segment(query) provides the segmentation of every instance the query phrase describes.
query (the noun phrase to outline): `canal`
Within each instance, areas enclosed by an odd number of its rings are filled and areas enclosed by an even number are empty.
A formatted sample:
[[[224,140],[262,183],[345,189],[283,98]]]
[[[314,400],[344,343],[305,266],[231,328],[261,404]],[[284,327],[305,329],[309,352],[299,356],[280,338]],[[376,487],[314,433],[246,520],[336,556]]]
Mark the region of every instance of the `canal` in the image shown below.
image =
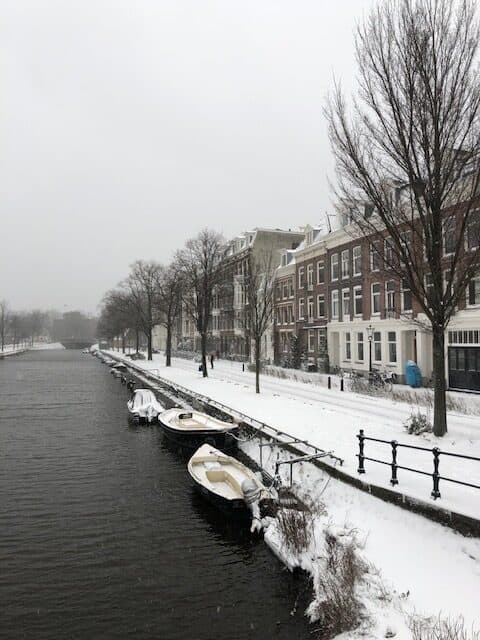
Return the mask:
[[[0,361],[0,639],[115,639],[126,638],[174,640],[222,640],[311,637],[304,613],[304,589],[302,581],[285,572],[262,541],[228,523],[194,493],[183,460],[165,446],[159,427],[129,427],[126,415],[127,392],[97,359],[76,351],[44,350]]]

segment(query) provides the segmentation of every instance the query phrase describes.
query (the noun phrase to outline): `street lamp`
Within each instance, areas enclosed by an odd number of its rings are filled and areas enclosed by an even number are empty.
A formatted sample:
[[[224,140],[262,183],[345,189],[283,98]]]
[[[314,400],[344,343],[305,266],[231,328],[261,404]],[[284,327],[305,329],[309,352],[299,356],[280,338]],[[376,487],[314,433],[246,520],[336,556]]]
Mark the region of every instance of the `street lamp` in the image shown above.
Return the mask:
[[[369,345],[369,372],[371,375],[372,371],[372,344],[374,328],[370,323],[370,325],[366,327],[366,329]]]

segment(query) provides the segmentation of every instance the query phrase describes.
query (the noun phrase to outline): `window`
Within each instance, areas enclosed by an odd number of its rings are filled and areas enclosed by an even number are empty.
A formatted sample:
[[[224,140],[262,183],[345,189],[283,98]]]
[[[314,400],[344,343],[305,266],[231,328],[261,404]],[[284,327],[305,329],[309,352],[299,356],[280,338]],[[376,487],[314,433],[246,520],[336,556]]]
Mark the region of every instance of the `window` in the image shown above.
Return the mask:
[[[313,299],[314,298],[310,297],[307,300],[307,308],[308,320],[309,322],[313,321],[314,316],[314,312],[313,307],[314,307],[313,303]]]
[[[351,336],[350,332],[346,332],[345,335],[345,360],[351,360]]]
[[[348,320],[350,320],[350,313],[351,315],[350,306],[350,289],[343,289],[342,292],[342,311],[343,319]]]
[[[480,247],[480,210],[476,210],[478,211],[473,211],[470,215],[470,219],[467,225],[466,234],[466,249],[471,250]]]
[[[338,280],[339,273],[338,272],[339,265],[338,264],[338,254],[332,254],[331,257],[331,280],[333,281]]]
[[[359,362],[363,362],[364,358],[364,336],[363,332],[358,332],[357,335],[357,359]]]
[[[409,287],[407,282],[403,278],[401,286],[401,303],[403,312],[408,312],[412,311],[412,293]]]
[[[304,280],[304,267],[300,267],[298,273],[298,284],[299,288],[303,288],[305,283]]]
[[[393,314],[395,310],[395,282],[392,280],[386,282],[385,287],[386,292],[385,295],[385,302],[386,310],[387,314]]]
[[[288,308],[288,321],[291,325],[294,321],[294,314],[293,305],[289,305]]]
[[[304,319],[304,300],[302,297],[299,301],[299,319]]]
[[[293,279],[290,279],[289,282],[289,297],[294,297],[294,288]]]
[[[374,361],[377,362],[381,362],[382,358],[381,337],[381,332],[374,332],[373,335],[373,341]]]
[[[362,316],[363,312],[363,299],[362,288],[363,287],[359,286],[358,287],[354,287],[354,315],[357,316]]]
[[[332,301],[331,308],[331,315],[332,319],[338,319],[339,315],[339,292],[338,290],[334,290],[331,294]]]
[[[342,274],[342,278],[348,278],[349,276],[349,250],[343,250],[341,254],[341,262]]]
[[[454,214],[445,218],[443,222],[443,247],[444,255],[454,254],[456,245],[456,220]]]
[[[322,355],[326,354],[327,350],[326,337],[326,329],[322,328],[317,331],[318,337],[318,350],[321,355]]]
[[[281,298],[281,286],[282,285],[278,284],[276,286],[276,298],[279,299]]]
[[[325,296],[323,295],[318,295],[317,300],[317,317],[320,318],[325,317]]]
[[[307,284],[309,288],[313,286],[313,264],[309,264],[307,268]]]
[[[396,363],[397,361],[396,335],[396,331],[392,331],[387,333],[388,347],[388,355],[390,363]]]
[[[380,255],[377,242],[370,245],[370,267],[372,272],[380,271]]]
[[[427,300],[429,297],[430,299],[433,294],[434,286],[433,278],[431,273],[429,273],[425,275],[424,283]]]
[[[308,351],[312,353],[315,349],[315,332],[313,329],[309,329],[308,332]]]
[[[288,286],[286,282],[284,282],[283,285],[283,292],[282,296],[285,300],[287,298],[288,294]]]
[[[468,306],[480,305],[480,276],[473,279],[469,282],[468,291]]]
[[[361,250],[361,246],[357,246],[353,247],[353,276],[357,276],[361,275],[362,270],[361,257],[362,259]]]
[[[374,315],[380,314],[380,303],[381,287],[380,283],[374,283],[371,287],[371,300],[372,298],[371,307],[371,314]]]
[[[392,264],[393,260],[393,246],[391,238],[389,237],[384,240],[384,259],[386,263],[385,266],[387,268]]]
[[[317,261],[317,283],[322,285],[325,281],[325,272],[324,263],[323,261],[319,261],[318,263]]]

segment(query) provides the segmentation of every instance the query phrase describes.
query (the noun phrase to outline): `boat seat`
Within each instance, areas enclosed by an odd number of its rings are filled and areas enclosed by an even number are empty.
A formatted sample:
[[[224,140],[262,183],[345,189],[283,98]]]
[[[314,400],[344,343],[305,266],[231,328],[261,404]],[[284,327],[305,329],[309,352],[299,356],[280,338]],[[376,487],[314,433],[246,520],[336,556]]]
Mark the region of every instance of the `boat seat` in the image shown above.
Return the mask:
[[[231,487],[239,496],[243,496],[241,486],[235,477],[227,471],[223,469],[211,469],[206,471],[206,476],[209,482],[216,483],[224,482],[231,486]]]

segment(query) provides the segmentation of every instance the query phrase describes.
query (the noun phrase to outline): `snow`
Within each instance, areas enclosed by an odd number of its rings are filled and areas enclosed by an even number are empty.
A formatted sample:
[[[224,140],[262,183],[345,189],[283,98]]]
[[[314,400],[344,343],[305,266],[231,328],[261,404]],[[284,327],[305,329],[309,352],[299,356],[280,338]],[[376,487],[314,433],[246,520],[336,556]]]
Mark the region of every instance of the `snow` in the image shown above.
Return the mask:
[[[480,581],[480,540],[463,536],[445,526],[376,498],[345,483],[337,481],[322,470],[306,462],[294,466],[294,487],[300,496],[308,496],[314,503],[325,502],[327,513],[316,526],[320,532],[331,526],[356,530],[357,539],[361,542],[361,554],[372,567],[366,582],[362,584],[359,596],[374,620],[370,629],[361,631],[368,637],[383,638],[388,627],[392,628],[398,639],[412,637],[407,625],[408,616],[414,615],[452,617],[464,616],[466,627],[480,628],[478,601]],[[344,458],[344,471],[356,476],[357,432],[362,427],[370,436],[430,447],[439,444],[445,450],[480,456],[480,420],[478,416],[448,413],[449,432],[445,438],[408,436],[401,426],[412,410],[408,405],[383,398],[374,398],[296,381],[265,377],[261,379],[262,394],[254,394],[254,375],[242,369],[242,364],[217,361],[208,378],[203,378],[195,362],[174,358],[172,368],[165,368],[163,355],[156,355],[153,362],[138,360],[135,364],[287,432],[303,438]],[[480,518],[480,491],[441,482],[442,498],[436,503]],[[398,490],[428,501],[431,489],[431,478],[400,471]],[[441,471],[480,484],[480,463],[441,459]],[[423,465],[430,472],[431,454],[404,449],[399,452],[399,461],[407,466]],[[389,487],[389,468],[366,461],[366,481]],[[302,565],[314,574],[323,553],[319,533],[309,557],[302,557]],[[271,472],[278,455],[287,458],[289,454],[272,447],[264,450],[263,465]],[[259,460],[258,442],[252,440],[240,445],[251,458]],[[374,457],[382,451],[373,449],[373,443],[366,443],[366,451]],[[273,546],[278,543],[273,529],[266,534]],[[289,472],[287,464],[279,468],[286,481]],[[388,458],[391,449],[386,445],[382,456]]]
[[[286,379],[261,376],[261,394],[254,393],[254,373],[242,370],[242,365],[236,362],[216,361],[207,378],[203,378],[196,363],[188,360],[173,359],[171,368],[164,367],[164,356],[156,353],[153,361],[136,361],[136,365],[213,399],[298,438],[305,439],[322,449],[334,451],[337,456],[344,459],[343,471],[357,477],[358,432],[363,428],[366,436],[431,449],[434,445],[447,452],[480,457],[480,416],[450,412],[448,416],[448,434],[440,440],[429,434],[417,436],[407,434],[403,425],[412,412],[425,409],[389,399],[362,395]],[[431,477],[398,470],[399,483],[394,490],[437,506],[480,519],[480,490],[440,480],[441,498],[435,501],[430,496],[433,487]],[[440,475],[480,485],[480,462],[466,460],[440,455]],[[430,451],[422,452],[410,449],[398,448],[397,464],[433,473],[433,456]],[[365,460],[365,473],[361,478],[368,483],[390,488],[390,467]],[[365,456],[391,462],[391,445],[365,441]]]

